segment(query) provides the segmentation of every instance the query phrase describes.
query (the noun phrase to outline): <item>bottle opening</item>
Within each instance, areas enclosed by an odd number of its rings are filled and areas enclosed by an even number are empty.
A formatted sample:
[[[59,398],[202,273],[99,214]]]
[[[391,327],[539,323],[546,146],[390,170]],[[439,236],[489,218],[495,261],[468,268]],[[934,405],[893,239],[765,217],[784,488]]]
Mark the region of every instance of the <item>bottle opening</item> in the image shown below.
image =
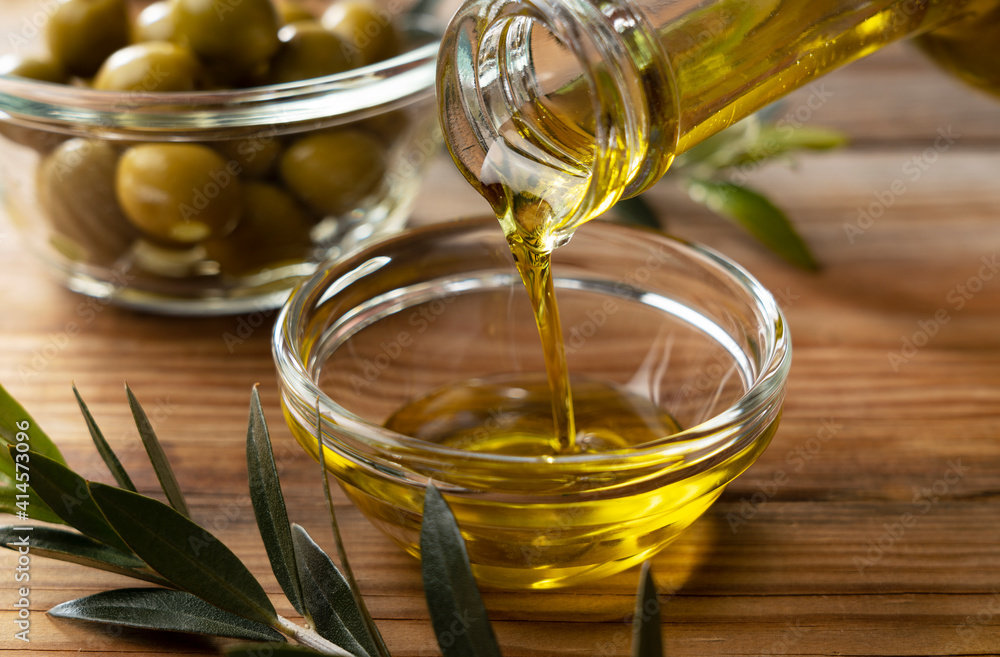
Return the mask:
[[[649,111],[648,78],[630,50],[630,40],[615,30],[634,32],[645,25],[630,14],[629,21],[613,11],[607,16],[597,4],[585,1],[554,1],[514,2],[499,0],[491,3],[468,3],[456,14],[442,47],[438,76],[440,110],[451,153],[468,180],[500,211],[516,202],[537,202],[557,221],[552,231],[554,242],[564,241],[576,226],[609,208],[650,165],[650,123],[659,111]]]
[[[486,107],[496,112],[492,118],[497,126],[511,120],[521,123],[526,137],[537,139],[538,145],[556,154],[563,151],[561,136],[565,132],[577,137],[565,145],[574,146],[582,139],[588,144],[584,151],[588,157],[593,145],[593,108],[588,81],[575,53],[535,18],[518,16],[492,25],[485,35],[480,48],[498,53],[496,58],[484,58],[479,61],[479,79]]]

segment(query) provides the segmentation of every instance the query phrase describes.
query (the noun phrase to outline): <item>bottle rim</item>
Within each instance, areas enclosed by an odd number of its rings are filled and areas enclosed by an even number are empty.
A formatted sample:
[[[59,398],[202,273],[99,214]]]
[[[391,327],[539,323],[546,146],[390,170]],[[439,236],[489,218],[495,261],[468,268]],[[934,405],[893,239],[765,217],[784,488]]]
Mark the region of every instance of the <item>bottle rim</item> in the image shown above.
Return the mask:
[[[559,227],[569,234],[576,226],[610,208],[621,197],[632,196],[644,190],[661,177],[672,160],[679,138],[677,97],[673,72],[651,27],[634,4],[625,0],[470,0],[456,12],[443,40],[438,69],[437,92],[440,115],[449,151],[465,178],[486,197],[479,176],[492,144],[510,133],[497,124],[497,116],[512,116],[519,113],[512,100],[522,97],[514,92],[505,96],[486,88],[499,77],[506,77],[505,92],[517,84],[539,92],[537,80],[519,80],[540,64],[531,57],[530,32],[523,22],[532,21],[550,34],[573,55],[590,92],[594,117],[593,156],[586,187],[572,216]],[[483,45],[496,43],[500,33],[508,51],[521,47],[524,55],[502,59]],[[506,71],[507,64],[529,66],[528,71]],[[489,105],[500,98],[508,105],[500,112]]]

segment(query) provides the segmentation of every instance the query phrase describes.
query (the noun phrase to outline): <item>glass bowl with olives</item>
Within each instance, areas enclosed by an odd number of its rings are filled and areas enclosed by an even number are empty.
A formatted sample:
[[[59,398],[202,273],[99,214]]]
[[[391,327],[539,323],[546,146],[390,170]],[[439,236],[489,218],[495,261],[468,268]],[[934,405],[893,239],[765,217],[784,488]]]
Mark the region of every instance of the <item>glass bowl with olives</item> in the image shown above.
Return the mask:
[[[398,231],[405,222],[425,167],[441,141],[432,99],[439,23],[396,0],[381,6],[376,0],[63,0],[47,6],[37,38],[8,38],[12,51],[0,56],[0,190],[5,213],[30,246],[72,290],[130,307],[167,314],[226,314],[277,307],[303,276],[368,239]]]

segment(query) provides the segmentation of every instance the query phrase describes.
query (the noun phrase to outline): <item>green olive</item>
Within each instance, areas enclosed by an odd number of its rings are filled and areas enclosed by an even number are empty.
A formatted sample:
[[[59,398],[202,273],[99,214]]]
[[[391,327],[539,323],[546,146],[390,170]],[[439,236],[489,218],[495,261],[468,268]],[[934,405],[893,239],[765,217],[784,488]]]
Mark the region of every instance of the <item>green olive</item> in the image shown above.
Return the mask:
[[[173,244],[193,244],[228,234],[236,225],[242,213],[241,184],[235,168],[212,149],[198,144],[171,143],[134,145],[123,154],[118,165],[116,179],[116,193],[122,208],[131,222],[148,236]]]
[[[311,134],[296,141],[284,153],[280,162],[280,174],[287,187],[303,200],[320,212],[337,215],[350,211],[379,189],[386,171],[386,156],[380,143],[376,138],[358,130],[342,129]]]
[[[315,16],[298,0],[277,0],[277,10],[282,23],[286,25],[294,22],[301,21],[315,20]]]
[[[175,39],[177,34],[176,21],[174,14],[174,6],[172,0],[160,0],[149,5],[138,14],[133,27],[133,42],[160,41],[170,41]]]
[[[37,198],[54,231],[53,243],[62,246],[61,251],[72,258],[88,264],[109,266],[127,251],[139,234],[120,209],[115,194],[115,177],[119,153],[109,142],[90,139],[76,138],[65,142],[44,159],[38,170],[37,181]]]
[[[261,133],[240,139],[215,142],[211,144],[228,162],[233,163],[238,167],[237,171],[242,178],[249,179],[258,179],[265,178],[271,174],[281,152],[282,146],[281,142],[274,133],[266,132]]]
[[[280,43],[278,37],[279,19],[271,0],[175,0],[174,16],[178,35],[205,62],[236,79],[253,74],[263,67],[278,49]]]
[[[279,33],[282,43],[280,50],[272,61],[268,77],[270,83],[277,84],[309,79],[343,72],[351,68],[347,58],[348,52],[341,38],[323,28],[317,21],[301,21],[283,27]]]
[[[69,73],[88,78],[96,73],[106,58],[129,43],[129,26],[125,0],[68,0],[54,11],[47,24],[47,35],[49,48],[53,56]]]
[[[204,74],[201,64],[189,49],[180,45],[163,41],[150,41],[129,46],[117,51],[106,60],[92,82],[95,89],[113,91],[172,92],[194,91],[202,85]]]
[[[226,238],[207,241],[203,244],[209,258],[218,262],[223,272],[228,274],[241,275],[259,270],[269,265],[305,259],[310,249],[309,224],[303,211],[289,194],[274,185],[251,181],[243,186],[244,215],[236,229]]]
[[[393,57],[401,52],[401,39],[392,22],[391,14],[386,10],[364,0],[341,0],[331,5],[322,16],[321,22],[324,27],[342,38],[347,45],[352,66],[362,66],[375,63]]]
[[[68,76],[61,64],[50,58],[34,57],[24,57],[12,54],[0,56],[0,75],[7,75],[60,84],[68,82]]]

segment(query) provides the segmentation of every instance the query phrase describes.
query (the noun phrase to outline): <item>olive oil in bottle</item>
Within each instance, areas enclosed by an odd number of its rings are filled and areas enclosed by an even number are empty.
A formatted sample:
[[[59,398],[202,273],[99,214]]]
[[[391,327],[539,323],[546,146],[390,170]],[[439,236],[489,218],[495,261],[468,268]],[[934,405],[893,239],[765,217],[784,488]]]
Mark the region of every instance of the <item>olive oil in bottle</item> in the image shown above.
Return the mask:
[[[558,198],[549,232],[553,242],[567,239],[575,227],[605,211],[620,198],[635,195],[659,180],[675,156],[826,73],[909,36],[937,61],[966,80],[993,93],[1000,92],[1000,0],[628,0],[536,0],[528,4],[512,0],[467,0],[454,16],[445,35],[439,57],[437,95],[447,146],[464,177],[498,209],[496,183],[518,177],[510,171],[523,168],[541,187],[517,186],[506,195],[512,200],[527,189],[549,203]]]

